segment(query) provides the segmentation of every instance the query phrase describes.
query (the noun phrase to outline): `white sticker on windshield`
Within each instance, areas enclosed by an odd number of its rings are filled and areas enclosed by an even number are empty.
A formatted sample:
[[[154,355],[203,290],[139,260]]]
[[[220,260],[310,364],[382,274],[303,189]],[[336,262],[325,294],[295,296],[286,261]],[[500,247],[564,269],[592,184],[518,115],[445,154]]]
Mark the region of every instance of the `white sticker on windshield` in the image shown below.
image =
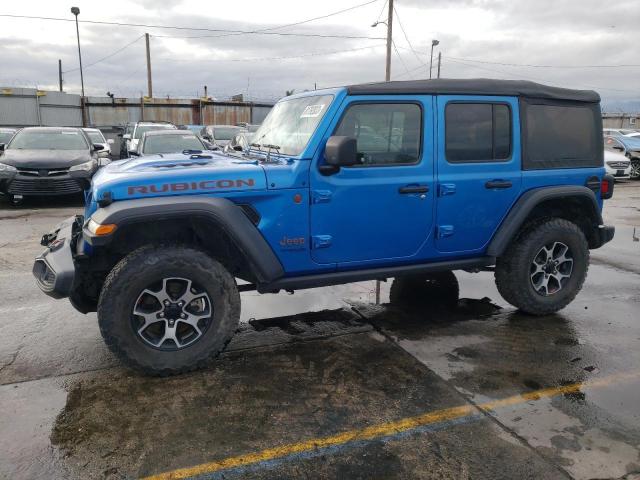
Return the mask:
[[[304,110],[300,116],[300,118],[311,118],[318,117],[322,111],[325,105],[324,104],[320,104],[318,105],[310,105],[306,106]]]
[[[78,135],[78,132],[70,131],[62,131],[61,133],[65,135]]]

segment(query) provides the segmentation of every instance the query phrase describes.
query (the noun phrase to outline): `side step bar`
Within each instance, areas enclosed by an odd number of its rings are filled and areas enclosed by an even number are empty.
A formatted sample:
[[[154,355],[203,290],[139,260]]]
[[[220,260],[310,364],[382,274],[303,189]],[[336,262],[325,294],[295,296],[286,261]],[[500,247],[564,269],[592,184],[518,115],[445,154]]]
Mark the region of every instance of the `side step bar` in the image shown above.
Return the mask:
[[[470,270],[481,269],[495,264],[495,257],[486,256],[469,259],[413,265],[385,267],[361,270],[355,270],[325,273],[321,274],[281,278],[270,283],[257,285],[258,293],[276,293],[280,290],[297,290],[349,283],[368,280],[381,280],[392,277],[451,270]]]

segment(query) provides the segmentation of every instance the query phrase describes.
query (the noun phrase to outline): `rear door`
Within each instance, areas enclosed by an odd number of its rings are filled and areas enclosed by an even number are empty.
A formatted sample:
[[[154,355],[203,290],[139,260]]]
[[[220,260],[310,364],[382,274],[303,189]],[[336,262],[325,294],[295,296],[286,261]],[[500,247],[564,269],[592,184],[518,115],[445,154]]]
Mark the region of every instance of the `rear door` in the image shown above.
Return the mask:
[[[519,196],[521,189],[521,160],[519,111],[517,98],[511,97],[469,96],[437,96],[437,162],[438,177],[436,235],[436,249],[443,253],[479,253],[484,249],[501,222]]]

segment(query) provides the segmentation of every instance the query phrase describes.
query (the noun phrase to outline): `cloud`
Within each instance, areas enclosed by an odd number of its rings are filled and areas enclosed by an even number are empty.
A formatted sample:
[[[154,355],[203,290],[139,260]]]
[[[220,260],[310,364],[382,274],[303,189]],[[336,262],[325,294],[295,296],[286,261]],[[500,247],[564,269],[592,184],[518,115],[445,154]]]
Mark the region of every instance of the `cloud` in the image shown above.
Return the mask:
[[[597,89],[608,103],[640,101],[638,68],[616,68],[554,69],[495,64],[576,65],[638,64],[637,46],[640,42],[640,11],[635,0],[621,0],[604,6],[594,0],[551,1],[501,0],[398,0],[395,6],[415,53],[406,41],[397,17],[394,26],[394,40],[400,54],[393,53],[392,76],[399,79],[426,78],[432,37],[439,39],[443,56],[442,75],[454,77],[526,78],[555,85]],[[273,100],[283,95],[285,91],[380,80],[384,77],[384,40],[351,39],[262,35],[229,35],[213,32],[81,24],[82,55],[86,66],[118,50],[148,31],[150,37],[155,95],[192,96],[200,93],[206,84],[211,94],[223,98],[242,92],[255,99]],[[247,1],[214,4],[196,1],[143,0],[129,9],[125,0],[111,0],[110,7],[98,20],[232,30],[248,30],[270,28],[346,8],[341,0],[331,0],[311,8],[308,4],[284,0],[276,6]],[[77,57],[74,23],[58,22],[12,21],[0,18],[3,49],[3,67],[0,73],[0,84],[57,87],[57,58],[62,59],[66,85],[70,91],[79,91],[79,74]],[[85,69],[85,90],[92,95],[103,95],[108,90],[119,96],[137,96],[146,91],[146,69],[144,43],[142,39],[104,61]],[[385,16],[381,0],[375,4],[315,22],[273,31],[315,34],[384,37],[385,27],[369,28],[380,12]],[[98,19],[90,6],[82,7],[84,19]],[[45,10],[42,15],[60,16],[52,10]],[[326,56],[322,53],[360,49]],[[52,8],[51,4],[41,1],[41,8]],[[298,58],[260,59],[276,57],[302,57]]]

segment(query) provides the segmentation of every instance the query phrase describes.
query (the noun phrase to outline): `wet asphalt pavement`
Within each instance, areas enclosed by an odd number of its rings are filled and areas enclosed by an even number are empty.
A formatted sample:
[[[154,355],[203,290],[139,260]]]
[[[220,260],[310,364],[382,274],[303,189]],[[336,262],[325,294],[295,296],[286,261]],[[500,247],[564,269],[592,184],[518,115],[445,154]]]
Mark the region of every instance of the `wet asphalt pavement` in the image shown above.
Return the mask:
[[[539,318],[522,315],[499,298],[490,273],[458,273],[462,296],[453,312],[435,305],[418,309],[387,306],[389,284],[382,284],[382,305],[376,306],[373,282],[273,295],[243,294],[242,327],[217,362],[207,370],[168,379],[145,378],[122,367],[104,346],[94,314],[80,315],[65,301],[52,300],[39,292],[30,274],[33,256],[40,251],[39,237],[59,221],[81,209],[78,199],[29,203],[13,210],[0,200],[0,320],[0,478],[93,478],[126,479],[156,475],[160,478],[401,478],[450,479],[473,478],[640,478],[640,242],[633,241],[633,230],[640,237],[640,183],[617,185],[615,195],[605,208],[605,219],[618,227],[615,241],[592,253],[592,263],[584,289],[570,306],[555,315]]]

